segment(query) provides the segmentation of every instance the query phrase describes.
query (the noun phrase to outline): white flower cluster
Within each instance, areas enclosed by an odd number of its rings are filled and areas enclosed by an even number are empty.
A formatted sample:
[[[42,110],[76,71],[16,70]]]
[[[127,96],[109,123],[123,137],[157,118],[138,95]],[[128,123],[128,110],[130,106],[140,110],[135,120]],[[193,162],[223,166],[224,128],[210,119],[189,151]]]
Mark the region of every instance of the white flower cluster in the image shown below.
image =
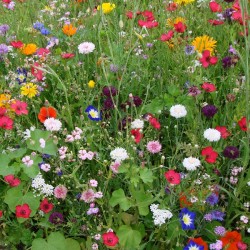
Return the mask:
[[[116,161],[114,162],[120,162],[128,158],[129,158],[127,151],[123,148],[117,147],[119,148],[116,148],[110,152],[110,157],[114,160]]]
[[[169,210],[158,209],[158,206],[160,205],[155,204],[151,204],[150,209],[151,210],[153,214],[154,224],[157,225],[161,226],[161,225],[165,223],[166,219],[170,219],[173,215]]]
[[[54,187],[51,185],[45,183],[45,181],[40,173],[32,180],[32,184],[31,186],[37,191],[41,193],[39,194],[43,194],[45,197],[53,195]]]
[[[144,125],[144,121],[139,119],[135,119],[132,123],[131,121],[131,128],[134,129],[143,129]]]

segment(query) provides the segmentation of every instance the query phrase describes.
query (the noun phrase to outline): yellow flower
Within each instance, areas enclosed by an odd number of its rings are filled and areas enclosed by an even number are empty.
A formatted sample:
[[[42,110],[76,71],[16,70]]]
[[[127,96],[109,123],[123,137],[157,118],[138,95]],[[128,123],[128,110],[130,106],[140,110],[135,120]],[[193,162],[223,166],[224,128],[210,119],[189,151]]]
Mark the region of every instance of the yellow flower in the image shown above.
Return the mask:
[[[88,87],[90,88],[94,88],[95,86],[95,82],[92,80],[91,79],[88,83]]]
[[[32,83],[28,83],[24,84],[21,88],[21,94],[30,98],[33,98],[38,92],[37,85],[36,85]]]
[[[213,39],[213,38],[206,35],[204,35],[202,36],[197,37],[193,40],[192,45],[196,48],[194,49],[200,53],[201,53],[205,50],[209,50],[211,53],[212,54],[216,46],[217,41]]]
[[[9,107],[11,103],[10,98],[11,100],[11,95],[7,94],[0,94],[0,107],[7,108]]]
[[[107,3],[102,3],[101,7],[100,5],[98,5],[97,10],[102,10],[103,13],[106,14],[110,13],[116,6],[115,4]]]
[[[178,22],[182,22],[184,25],[186,22],[185,18],[181,17],[177,17],[174,19],[168,18],[167,21],[167,26],[174,27],[174,24],[177,24]]]
[[[75,27],[71,24],[67,24],[63,26],[62,30],[64,34],[68,36],[72,36],[77,32],[77,28]]]
[[[185,5],[186,5],[191,3],[195,1],[196,0],[174,0],[174,4],[175,3],[179,5],[182,5],[180,4]]]
[[[31,43],[29,44],[23,45],[23,47],[21,49],[21,53],[25,55],[31,55],[35,53],[37,49],[37,48],[36,44]]]

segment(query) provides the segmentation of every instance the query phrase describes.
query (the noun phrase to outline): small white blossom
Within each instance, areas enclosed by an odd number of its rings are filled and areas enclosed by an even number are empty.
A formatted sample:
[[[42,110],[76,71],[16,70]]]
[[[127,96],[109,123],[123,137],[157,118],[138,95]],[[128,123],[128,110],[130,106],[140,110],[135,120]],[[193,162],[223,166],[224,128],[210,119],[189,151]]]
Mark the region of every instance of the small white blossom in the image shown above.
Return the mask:
[[[53,118],[49,118],[45,120],[44,123],[44,127],[45,125],[46,130],[51,131],[59,131],[61,129],[62,125],[62,123],[57,119]]]
[[[173,117],[178,118],[176,119],[184,117],[187,115],[187,111],[185,107],[185,106],[179,104],[172,106],[170,109],[170,115]]]
[[[183,163],[183,166],[189,171],[193,171],[197,169],[197,166],[198,168],[201,164],[199,159],[192,157],[187,157],[189,158],[185,158],[182,163]]]
[[[139,119],[135,119],[132,123],[131,121],[131,128],[134,129],[143,129],[144,125],[144,121]]]
[[[117,162],[120,162],[124,160],[129,158],[127,151],[123,148],[118,148],[120,147],[116,148],[112,151],[110,153],[111,158]]]
[[[215,142],[220,140],[221,136],[221,134],[218,130],[209,128],[210,129],[206,129],[204,132],[204,138],[211,142]]]
[[[155,225],[159,225],[160,226],[166,222],[166,219],[170,219],[173,215],[169,210],[159,209],[158,208],[159,205],[153,204],[151,204],[150,209],[152,211],[153,215],[154,223]]]

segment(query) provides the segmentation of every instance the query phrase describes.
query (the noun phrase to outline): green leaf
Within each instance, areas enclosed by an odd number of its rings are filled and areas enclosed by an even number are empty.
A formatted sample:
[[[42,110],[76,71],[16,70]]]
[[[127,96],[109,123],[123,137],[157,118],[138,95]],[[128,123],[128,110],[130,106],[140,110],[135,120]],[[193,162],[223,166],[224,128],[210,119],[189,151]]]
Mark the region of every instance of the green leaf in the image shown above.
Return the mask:
[[[25,148],[20,148],[12,152],[8,153],[9,160],[10,159],[14,159],[22,157],[26,152],[28,150]]]
[[[50,247],[47,242],[43,239],[39,238],[40,239],[35,239],[32,243],[32,245],[31,250],[46,250],[44,249],[49,250],[56,250],[56,248],[50,248]]]
[[[169,108],[174,105],[175,101],[174,97],[171,96],[167,94],[164,94],[164,98],[163,96],[164,100],[164,102],[165,106]]]
[[[137,191],[133,192],[133,196],[136,200],[136,205],[137,205],[139,210],[139,214],[145,216],[149,213],[149,206],[153,201],[152,195],[151,194],[147,194],[143,191],[145,190],[139,190],[141,191]]]
[[[127,225],[123,225],[118,229],[117,234],[119,238],[119,241],[120,245],[126,249],[133,250],[138,249],[139,246],[142,239],[141,233],[139,231],[135,230],[134,230],[129,226]]]
[[[10,159],[7,154],[1,154],[0,157],[0,175],[7,176],[5,175],[13,174],[15,173],[15,169],[13,167],[9,167],[8,165],[10,161]]]
[[[109,202],[109,204],[113,207],[119,204],[122,210],[124,211],[128,210],[131,206],[132,205],[128,198],[126,197],[124,192],[123,189],[119,189],[115,191],[112,194],[112,196]]]
[[[152,170],[151,170],[147,168],[144,168],[140,169],[140,177],[145,184],[150,183],[152,183],[155,178],[153,175],[153,174]]]
[[[144,106],[143,110],[144,110],[149,113],[155,114],[159,114],[163,109],[165,105],[163,101],[164,100],[162,100],[158,98],[154,99],[151,101],[152,102]]]
[[[180,94],[181,96],[181,92],[179,88],[177,88],[179,87],[175,85],[171,85],[167,87],[167,90],[169,94],[175,97],[179,96]]]
[[[21,164],[21,166],[25,174],[27,174],[30,178],[34,178],[35,177],[39,174],[40,170],[38,164],[42,162],[42,158],[36,155],[37,156],[31,156],[32,161],[33,159],[33,164],[30,166],[29,167],[24,164]]]
[[[48,238],[48,243],[51,248],[52,246],[56,249],[61,250],[65,249],[65,247],[66,245],[64,236],[60,233],[58,232],[54,232],[50,234]]]
[[[73,250],[81,250],[79,243],[75,240],[73,239],[68,238],[67,240],[66,238],[65,245],[65,249],[68,250],[68,249]]]

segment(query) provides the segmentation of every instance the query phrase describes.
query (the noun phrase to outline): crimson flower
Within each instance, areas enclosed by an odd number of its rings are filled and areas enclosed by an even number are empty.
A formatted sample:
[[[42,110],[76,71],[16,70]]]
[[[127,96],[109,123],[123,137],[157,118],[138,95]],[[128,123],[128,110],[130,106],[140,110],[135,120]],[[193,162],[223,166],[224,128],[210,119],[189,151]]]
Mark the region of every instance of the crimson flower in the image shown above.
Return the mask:
[[[224,24],[224,21],[219,20],[209,19],[208,21],[211,25],[215,26]]]
[[[175,3],[169,3],[166,9],[169,11],[175,11],[178,7],[179,6]]]
[[[41,211],[45,212],[43,213],[49,213],[53,208],[54,206],[51,202],[50,204],[47,198],[43,198],[45,199],[40,203],[40,207],[39,207]]]
[[[28,204],[24,203],[26,204],[16,206],[16,217],[19,218],[29,218],[30,214],[31,214],[31,210]]]
[[[216,91],[216,86],[212,83],[204,82],[201,87],[207,92],[212,92]]]
[[[11,130],[13,127],[13,120],[7,116],[4,116],[0,117],[0,127],[7,130]]]
[[[229,135],[230,137],[230,133],[228,132],[226,127],[224,126],[216,126],[215,129],[219,131],[221,133],[221,137],[224,139],[226,139]]]
[[[4,211],[0,210],[0,219],[3,215],[3,212]]]
[[[74,57],[76,55],[72,53],[62,53],[61,56],[63,59],[69,59]]]
[[[149,122],[155,129],[159,130],[161,126],[157,118],[153,117],[151,117],[149,118]]]
[[[11,107],[17,115],[21,115],[23,114],[27,115],[28,113],[27,107],[27,103],[26,102],[22,102],[22,101],[17,100],[11,104]]]
[[[4,116],[5,115],[7,111],[6,108],[0,107],[0,117]]]
[[[37,68],[41,68],[41,65],[39,63],[35,62],[33,66],[31,68],[31,72],[34,77],[37,77],[35,78],[39,81],[43,81],[42,80],[44,76],[43,75],[43,71]]]
[[[176,23],[178,24],[174,24],[175,31],[179,33],[184,33],[187,27],[184,23],[180,22]]]
[[[119,240],[119,239],[114,232],[106,232],[108,233],[104,233],[102,236],[103,244],[105,244],[107,246],[112,247],[118,244]]]
[[[247,131],[247,124],[246,117],[242,117],[238,122],[238,126],[239,125],[241,130],[243,131]]]
[[[160,40],[164,42],[169,40],[173,37],[174,33],[174,31],[173,30],[169,30],[171,31],[167,31],[169,32],[165,34],[162,34]]]
[[[51,54],[50,53],[49,49],[43,48],[39,48],[36,52],[36,54],[43,57],[49,55],[47,54]]]
[[[205,156],[205,160],[206,162],[212,164],[210,163],[215,163],[218,156],[218,153],[216,151],[215,152],[211,146],[209,146],[207,147],[203,149],[202,148],[201,155],[204,156]]]
[[[10,42],[10,45],[15,48],[19,49],[23,47],[24,44],[20,41],[14,41]]]
[[[213,12],[222,12],[222,8],[221,5],[214,1],[211,1],[209,4],[210,10]]]
[[[218,59],[218,58],[214,56],[212,57],[209,50],[204,50],[202,54],[202,58],[200,59],[200,63],[201,62],[203,67],[205,68],[209,67],[210,63],[212,65],[215,65],[217,63]]]
[[[168,171],[164,174],[167,181],[172,185],[176,185],[180,184],[181,180],[181,177],[179,173],[174,171],[175,170],[170,170]]]
[[[150,21],[138,20],[138,24],[140,27],[153,28],[158,26],[158,22],[156,21]]]
[[[140,143],[140,142],[143,137],[143,135],[140,131],[140,129],[132,129],[130,132],[132,133],[130,134],[134,136],[135,143],[138,143],[136,144]]]
[[[15,187],[19,185],[21,183],[20,179],[14,177],[14,175],[8,175],[4,177],[4,179],[11,187]]]

